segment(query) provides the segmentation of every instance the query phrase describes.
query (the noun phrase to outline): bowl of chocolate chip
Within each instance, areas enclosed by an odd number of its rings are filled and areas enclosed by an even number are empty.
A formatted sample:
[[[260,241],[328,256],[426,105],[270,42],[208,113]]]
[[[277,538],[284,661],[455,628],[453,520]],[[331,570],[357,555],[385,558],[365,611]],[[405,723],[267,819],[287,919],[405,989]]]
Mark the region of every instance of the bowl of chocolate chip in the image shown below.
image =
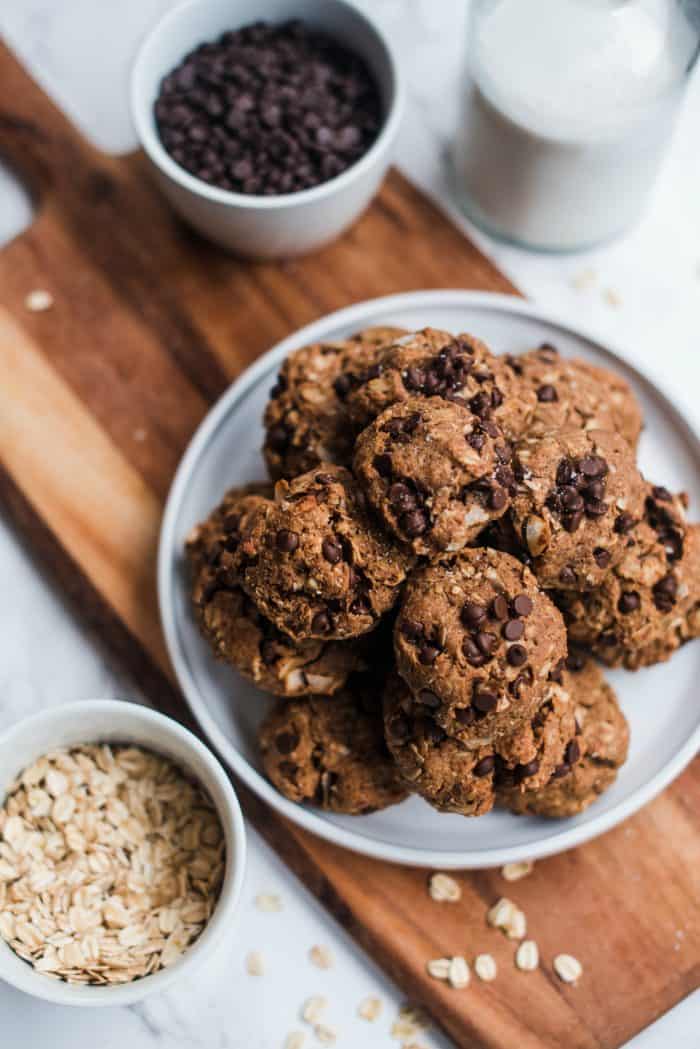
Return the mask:
[[[338,236],[361,214],[376,192],[386,172],[400,122],[403,94],[396,60],[384,35],[367,17],[343,0],[190,0],[166,14],[142,43],[131,77],[131,108],[134,125],[156,180],[175,211],[202,235],[240,256],[261,259],[282,258],[311,252]]]

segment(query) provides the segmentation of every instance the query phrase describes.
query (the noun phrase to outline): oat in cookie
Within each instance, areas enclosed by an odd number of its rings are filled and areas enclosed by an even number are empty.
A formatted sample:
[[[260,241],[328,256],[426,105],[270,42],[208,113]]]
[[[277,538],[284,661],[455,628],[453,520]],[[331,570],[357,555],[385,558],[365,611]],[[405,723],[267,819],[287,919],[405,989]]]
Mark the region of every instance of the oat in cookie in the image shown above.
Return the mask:
[[[439,810],[459,813],[466,816],[481,816],[493,807],[498,786],[507,784],[515,791],[522,792],[545,785],[575,746],[577,755],[579,744],[575,740],[576,727],[573,702],[567,691],[555,682],[549,682],[546,697],[530,724],[516,730],[513,735],[490,743],[471,746],[448,735],[436,722],[424,705],[415,702],[408,688],[397,674],[387,684],[384,700],[385,734],[389,748],[408,786]]]
[[[535,396],[529,388],[521,385],[518,379],[502,358],[494,356],[483,342],[468,334],[454,336],[444,331],[427,328],[403,337],[384,349],[376,363],[361,376],[350,376],[351,389],[348,394],[348,410],[359,427],[363,428],[389,406],[413,396],[440,397],[460,403],[484,420],[490,419],[500,427],[510,440],[523,432],[535,406]]]
[[[413,573],[407,583],[395,626],[394,639],[397,667],[418,702],[449,736],[475,747],[509,735],[531,721],[545,697],[550,672],[566,653],[566,638],[562,616],[546,595],[541,592],[530,570],[508,554],[484,548],[470,549]]]
[[[518,485],[510,510],[515,533],[531,558],[532,569],[541,587],[571,590],[589,590],[598,586],[623,555],[626,541],[621,522],[641,516],[644,498],[644,484],[635,464],[633,454],[623,437],[609,431],[562,430],[539,437],[526,437],[517,444],[514,455],[514,468]]]
[[[350,673],[366,667],[367,645],[364,641],[339,642],[314,640],[295,642],[277,629],[260,612],[238,584],[237,558],[242,526],[245,533],[250,512],[267,504],[272,491],[259,485],[231,490],[210,517],[193,531],[187,543],[187,554],[193,570],[191,589],[193,607],[201,632],[218,658],[232,666],[261,689],[276,695],[290,697],[307,694],[332,694],[345,683]]]
[[[575,715],[580,731],[579,742],[582,750],[568,754],[548,784],[538,790],[519,792],[507,788],[499,791],[499,801],[518,814],[527,813],[552,818],[571,817],[583,811],[615,782],[618,768],[626,761],[629,738],[629,729],[614,692],[606,681],[600,668],[582,652],[575,652],[570,655],[562,672],[562,685],[574,697]]]
[[[261,612],[282,632],[297,641],[312,639],[329,640],[357,637],[375,628],[381,616],[393,606],[413,559],[384,534],[368,510],[365,495],[350,472],[341,467],[330,466],[304,474],[290,482],[280,481],[276,487],[274,504],[257,514],[239,549],[242,563],[241,584]]]
[[[673,496],[664,487],[647,485],[644,511],[641,520],[629,521],[624,556],[597,589],[581,594],[559,594],[557,600],[564,613],[570,636],[575,641],[591,644],[595,652],[608,666],[621,666],[633,670],[667,660],[679,646],[700,633],[700,526],[685,524],[685,496]]]
[[[370,813],[401,801],[407,796],[407,791],[386,749],[383,735],[381,709],[372,684],[360,677],[333,697],[315,697],[279,702],[264,721],[258,733],[265,773],[277,789],[293,802],[308,802],[330,811],[353,815]]]
[[[270,395],[264,418],[266,435],[263,452],[272,479],[292,478],[324,463],[334,463],[350,466],[356,429],[349,419],[345,403],[351,376],[368,368],[375,362],[380,348],[403,334],[403,329],[384,327],[368,328],[349,339],[313,344],[292,352],[285,360]]]
[[[496,423],[473,414],[470,409],[439,397],[428,398],[413,396],[386,409],[358,437],[353,467],[372,504],[391,533],[419,555],[438,556],[446,551],[457,551],[473,540],[488,523],[506,512],[516,482],[510,466],[511,448]]]
[[[517,356],[508,356],[508,363],[523,384],[535,391],[536,407],[527,427],[527,435],[538,436],[550,431],[565,429],[602,429],[616,431],[624,437],[632,448],[636,448],[642,425],[641,409],[629,385],[619,375],[576,358],[564,358],[552,345],[544,344],[538,348]]]

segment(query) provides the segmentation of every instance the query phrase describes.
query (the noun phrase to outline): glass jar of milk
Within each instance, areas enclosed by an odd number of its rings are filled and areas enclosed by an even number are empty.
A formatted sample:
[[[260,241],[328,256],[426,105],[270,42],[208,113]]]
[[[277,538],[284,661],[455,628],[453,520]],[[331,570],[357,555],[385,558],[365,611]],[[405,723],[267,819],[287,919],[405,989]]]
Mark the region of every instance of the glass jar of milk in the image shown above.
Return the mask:
[[[590,246],[622,231],[637,219],[645,204],[669,140],[683,89],[700,49],[700,0],[472,0],[465,104],[455,152],[456,187],[461,204],[473,221],[500,237],[535,248],[564,251]]]

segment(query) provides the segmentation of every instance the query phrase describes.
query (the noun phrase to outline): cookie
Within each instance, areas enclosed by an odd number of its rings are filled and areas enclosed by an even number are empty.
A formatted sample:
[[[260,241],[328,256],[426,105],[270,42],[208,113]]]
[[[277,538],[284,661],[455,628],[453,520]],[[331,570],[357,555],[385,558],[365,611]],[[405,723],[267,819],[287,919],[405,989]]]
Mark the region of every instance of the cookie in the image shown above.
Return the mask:
[[[238,584],[237,553],[242,535],[246,532],[252,518],[257,511],[271,504],[274,489],[268,483],[254,483],[249,485],[231,488],[206,519],[193,528],[186,539],[185,550],[197,594],[194,603],[199,604],[203,594],[209,586],[221,585],[227,581],[232,587]]]
[[[408,792],[386,748],[383,734],[381,706],[372,686],[362,678],[332,697],[315,697],[279,702],[263,722],[258,736],[265,773],[280,793],[296,803],[307,802],[333,812],[353,815],[366,814],[402,801]]]
[[[437,809],[469,816],[485,815],[493,806],[499,784],[518,793],[537,788],[549,781],[555,769],[560,767],[569,757],[578,759],[580,748],[575,736],[576,728],[573,705],[567,692],[555,682],[548,683],[546,698],[532,721],[510,737],[488,744],[480,743],[470,746],[446,733],[437,723],[426,706],[415,702],[407,685],[398,675],[393,675],[387,685],[384,698],[385,733],[388,746],[407,785]]]
[[[513,466],[517,481],[517,490],[511,505],[511,517],[516,533],[532,560],[532,569],[542,587],[572,590],[590,590],[600,585],[610,570],[623,556],[626,543],[623,524],[630,517],[640,517],[644,498],[644,486],[629,445],[620,435],[607,431],[570,429],[522,439],[515,448]]]
[[[641,409],[631,389],[624,379],[614,373],[576,358],[563,358],[552,345],[544,344],[538,348],[520,355],[507,357],[508,364],[524,385],[532,389],[536,396],[536,406],[527,428],[528,435],[539,436],[550,431],[565,429],[597,429],[612,430],[621,434],[632,448],[636,448],[642,425]]]
[[[457,551],[475,538],[489,522],[503,515],[509,504],[515,481],[510,465],[511,449],[494,421],[481,418],[462,405],[436,397],[429,398],[412,396],[386,409],[358,437],[353,468],[374,507],[391,533],[419,555],[435,556],[448,551]]]
[[[542,703],[551,670],[566,656],[566,633],[560,612],[539,588],[530,570],[510,555],[486,548],[469,549],[415,572],[407,582],[395,625],[394,640],[397,668],[416,698],[448,735],[470,745],[487,744],[511,734],[532,719]]]
[[[379,348],[402,334],[402,328],[369,328],[348,339],[318,343],[303,347],[289,355],[284,362],[270,396],[264,417],[265,437],[263,452],[270,475],[273,479],[294,477],[327,462],[349,466],[352,459],[355,431],[346,411],[343,394],[345,379],[340,379],[341,375],[363,371],[375,361]]]
[[[258,512],[240,549],[242,586],[258,608],[280,631],[295,640],[340,640],[366,634],[395,603],[401,586],[412,563],[412,556],[399,548],[384,534],[368,511],[364,494],[348,469],[328,465],[322,470],[311,471],[291,481],[277,483],[274,503]]]
[[[601,670],[592,660],[583,660],[580,669],[563,671],[563,684],[574,696],[576,717],[581,733],[582,754],[574,763],[564,762],[547,785],[537,790],[516,791],[506,788],[499,790],[499,801],[517,814],[530,814],[553,818],[571,817],[583,811],[614,783],[618,771],[626,759],[629,741],[629,728],[612,688],[605,680]]]
[[[362,374],[347,375],[349,391],[347,397],[348,411],[359,427],[363,428],[391,405],[414,396],[441,397],[461,403],[482,419],[494,421],[509,438],[521,435],[535,407],[535,392],[520,383],[518,378],[502,358],[495,357],[483,342],[467,334],[455,336],[436,329],[427,328],[403,337],[384,349],[374,364]]]
[[[623,666],[631,670],[667,660],[680,645],[698,634],[698,607],[700,603],[700,526],[686,526],[684,498],[672,496],[666,489],[648,486],[643,518],[629,527],[625,554],[598,589],[580,594],[559,594],[557,601],[564,614],[570,637],[576,641],[591,645],[598,656],[609,666]]]

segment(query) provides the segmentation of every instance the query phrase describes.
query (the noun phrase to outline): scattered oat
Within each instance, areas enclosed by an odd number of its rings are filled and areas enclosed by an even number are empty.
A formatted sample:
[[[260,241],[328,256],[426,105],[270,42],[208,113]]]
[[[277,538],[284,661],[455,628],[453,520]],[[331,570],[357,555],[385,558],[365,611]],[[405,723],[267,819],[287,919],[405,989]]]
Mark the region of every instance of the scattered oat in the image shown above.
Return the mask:
[[[304,1033],[299,1031],[294,1031],[287,1035],[284,1044],[284,1049],[302,1049],[305,1039]]]
[[[302,1018],[306,1023],[314,1024],[318,1022],[323,1012],[327,1006],[327,1000],[321,996],[313,996],[306,1001],[302,1010]]]
[[[19,956],[50,977],[83,984],[126,983],[171,965],[199,937],[216,905],[225,866],[225,845],[219,819],[211,802],[198,785],[188,780],[169,760],[137,747],[93,744],[52,751],[24,770],[10,788],[0,811],[0,935]]]
[[[539,964],[539,952],[536,942],[532,940],[523,940],[518,947],[515,957],[515,963],[517,968],[523,971],[528,972],[536,970]]]
[[[474,965],[474,969],[479,979],[485,982],[491,982],[496,978],[497,972],[497,965],[495,960],[491,954],[480,954],[475,958]]]
[[[312,963],[318,968],[326,970],[332,968],[333,964],[333,957],[328,947],[321,945],[315,945],[310,949],[309,956]]]
[[[588,268],[581,271],[571,279],[571,284],[576,290],[583,291],[590,287],[595,283],[597,278],[595,270]]]
[[[373,1022],[379,1018],[383,1008],[381,1000],[375,996],[369,996],[362,1001],[358,1008],[358,1016],[363,1019],[369,1022]]]
[[[604,301],[613,308],[619,308],[622,304],[622,299],[618,292],[611,288],[604,289],[603,295]]]
[[[581,976],[583,971],[581,964],[576,958],[568,954],[561,954],[554,957],[553,966],[556,973],[563,982],[572,984],[577,982]]]
[[[391,1037],[405,1042],[418,1036],[430,1026],[429,1019],[423,1010],[418,1006],[407,1003],[400,1008],[398,1017],[392,1025],[390,1032]]]
[[[487,911],[487,920],[490,925],[500,929],[511,939],[521,939],[526,935],[527,927],[525,915],[510,899],[503,897]]]
[[[437,958],[428,961],[426,965],[426,969],[429,975],[435,979],[444,981],[448,980],[450,967],[450,958]]]
[[[264,975],[264,963],[262,955],[259,951],[253,951],[248,954],[246,961],[246,969],[249,974],[253,976],[260,976]]]
[[[501,868],[501,873],[505,880],[511,882],[517,881],[525,877],[531,873],[534,867],[534,861],[526,860],[506,864]]]
[[[317,1039],[322,1045],[333,1045],[337,1038],[337,1031],[332,1027],[322,1023],[318,1023],[314,1025],[314,1032]]]
[[[437,902],[458,902],[461,898],[461,888],[454,878],[444,873],[438,872],[432,875],[429,881],[429,891],[431,898]]]
[[[457,989],[461,989],[467,986],[470,981],[470,970],[465,958],[461,956],[456,956],[451,959],[448,977],[448,981],[453,988]]]
[[[36,289],[28,293],[25,299],[25,307],[32,312],[43,312],[49,309],[53,306],[54,302],[53,296],[47,290],[41,289]]]
[[[275,913],[282,911],[282,902],[279,895],[271,893],[259,893],[255,899],[255,904],[258,910],[268,913]]]
[[[525,937],[527,930],[527,922],[524,912],[516,907],[509,923],[504,929],[507,937],[512,940],[521,940]]]

